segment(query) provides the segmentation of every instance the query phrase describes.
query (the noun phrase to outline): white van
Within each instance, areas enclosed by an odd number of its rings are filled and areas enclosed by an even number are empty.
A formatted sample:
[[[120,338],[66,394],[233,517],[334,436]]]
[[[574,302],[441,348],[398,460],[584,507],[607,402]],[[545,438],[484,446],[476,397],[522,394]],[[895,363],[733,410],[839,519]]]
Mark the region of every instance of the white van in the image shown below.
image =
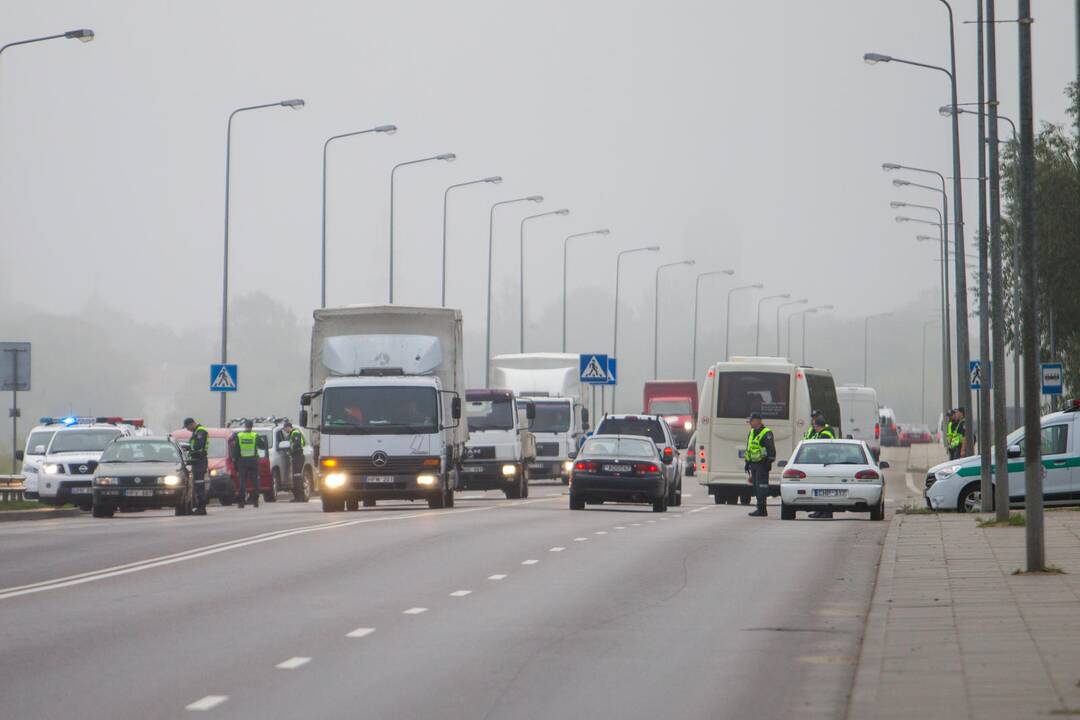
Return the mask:
[[[873,388],[853,384],[839,386],[836,391],[841,411],[841,416],[844,428],[843,437],[847,437],[865,442],[876,460],[880,455],[880,424],[879,409],[876,392]]]
[[[696,438],[696,477],[718,504],[750,503],[751,491],[744,468],[744,454],[748,430],[747,417],[757,411],[773,433],[778,459],[786,461],[809,427],[811,410],[820,410],[834,429],[841,434],[843,425],[833,377],[828,370],[798,366],[785,358],[769,357],[732,357],[730,361],[718,363],[709,368],[701,391]],[[779,496],[779,471],[775,469],[770,484],[770,495]]]

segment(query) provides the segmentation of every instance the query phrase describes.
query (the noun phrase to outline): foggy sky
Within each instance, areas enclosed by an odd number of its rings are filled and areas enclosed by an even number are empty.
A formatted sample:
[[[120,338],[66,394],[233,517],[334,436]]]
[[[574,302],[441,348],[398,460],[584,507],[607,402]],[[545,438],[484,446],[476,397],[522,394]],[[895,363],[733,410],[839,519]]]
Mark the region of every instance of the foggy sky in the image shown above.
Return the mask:
[[[62,40],[8,50],[0,63],[0,221],[5,281],[0,301],[72,314],[99,297],[123,318],[197,332],[208,364],[218,357],[226,118],[235,107],[302,96],[305,110],[270,109],[239,115],[234,126],[231,240],[233,298],[264,291],[306,323],[319,298],[321,142],[329,135],[395,122],[399,134],[350,138],[332,147],[329,170],[329,304],[386,301],[389,171],[394,163],[444,152],[457,152],[459,161],[406,167],[399,173],[395,260],[398,303],[437,304],[443,189],[453,183],[501,173],[507,182],[464,189],[451,196],[448,302],[465,313],[471,385],[481,383],[484,277],[489,203],[539,192],[546,202],[500,208],[496,230],[494,353],[517,351],[518,223],[524,215],[568,206],[572,214],[530,223],[526,243],[528,351],[558,350],[563,236],[608,226],[613,234],[573,245],[569,284],[583,305],[571,307],[570,350],[609,350],[616,250],[659,243],[664,251],[624,260],[619,342],[628,403],[652,366],[653,272],[657,263],[695,258],[696,268],[668,270],[661,300],[663,365],[686,374],[694,273],[732,266],[736,278],[708,280],[702,296],[704,343],[717,358],[723,298],[731,285],[764,281],[767,294],[782,292],[836,306],[826,347],[837,350],[817,364],[861,367],[862,317],[868,313],[908,308],[878,332],[912,339],[937,308],[937,250],[912,238],[927,229],[893,223],[890,199],[933,204],[936,196],[894,189],[878,165],[885,160],[949,170],[950,124],[936,110],[950,100],[944,75],[896,65],[865,66],[861,54],[874,51],[936,64],[947,64],[946,15],[937,0],[574,2],[199,2],[17,0],[0,6],[2,42],[79,27],[93,27],[98,39],[89,45]],[[1039,121],[1062,122],[1075,51],[1071,2],[1039,0],[1034,7],[1035,105]],[[973,2],[956,1],[960,102],[975,100]],[[1001,113],[1016,116],[1015,26],[1001,24],[998,49]],[[920,347],[876,359],[876,375],[917,369]],[[975,120],[960,119],[966,175],[976,175]],[[975,232],[976,187],[964,183],[969,249]],[[748,294],[732,310],[738,324],[752,324],[755,304]],[[1015,3],[998,2],[999,18],[1015,17]],[[775,333],[771,303],[763,315]],[[862,381],[853,370],[839,381]]]

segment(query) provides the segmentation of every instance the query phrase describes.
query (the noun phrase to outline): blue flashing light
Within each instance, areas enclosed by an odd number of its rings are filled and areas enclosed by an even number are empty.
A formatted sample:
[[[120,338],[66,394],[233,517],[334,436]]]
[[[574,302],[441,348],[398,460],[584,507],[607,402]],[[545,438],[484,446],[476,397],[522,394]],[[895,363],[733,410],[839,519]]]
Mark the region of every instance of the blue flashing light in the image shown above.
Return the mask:
[[[77,420],[78,419],[72,416],[62,418],[61,422],[66,426],[70,426],[76,424]]]

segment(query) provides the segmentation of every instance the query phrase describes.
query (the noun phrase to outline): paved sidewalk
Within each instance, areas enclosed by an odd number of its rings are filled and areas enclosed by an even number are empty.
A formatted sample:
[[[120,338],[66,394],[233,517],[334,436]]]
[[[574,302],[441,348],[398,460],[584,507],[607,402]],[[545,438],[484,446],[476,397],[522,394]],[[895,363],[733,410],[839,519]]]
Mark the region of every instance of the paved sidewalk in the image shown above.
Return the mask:
[[[1062,510],[1046,512],[1047,561],[1067,571],[1063,575],[1013,576],[1024,565],[1024,527],[977,528],[974,515],[894,515],[887,537],[866,628],[848,715],[850,720],[964,718],[983,720],[1080,716],[1080,511]]]

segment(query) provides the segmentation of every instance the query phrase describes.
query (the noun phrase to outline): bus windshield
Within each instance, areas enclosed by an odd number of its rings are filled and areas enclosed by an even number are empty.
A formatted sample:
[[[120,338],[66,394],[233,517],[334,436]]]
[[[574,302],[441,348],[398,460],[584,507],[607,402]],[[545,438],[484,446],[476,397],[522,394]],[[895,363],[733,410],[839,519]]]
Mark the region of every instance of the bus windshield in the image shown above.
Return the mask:
[[[758,412],[764,420],[789,419],[790,407],[789,399],[791,379],[789,373],[741,371],[718,372],[716,376],[718,391],[716,407],[716,418],[736,418],[744,421],[751,413]]]

